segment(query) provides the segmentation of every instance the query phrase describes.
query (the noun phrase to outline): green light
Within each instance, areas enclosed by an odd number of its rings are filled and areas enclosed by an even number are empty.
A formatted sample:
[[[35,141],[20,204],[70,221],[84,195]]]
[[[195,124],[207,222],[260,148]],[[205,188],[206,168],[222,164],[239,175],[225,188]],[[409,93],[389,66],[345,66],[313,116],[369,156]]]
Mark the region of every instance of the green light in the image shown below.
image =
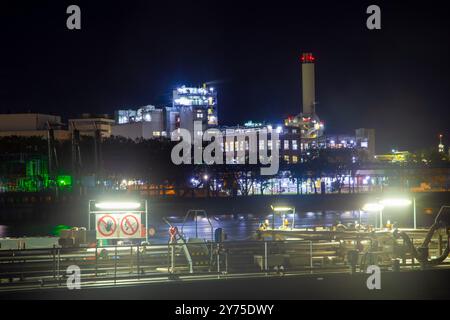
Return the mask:
[[[66,175],[61,175],[56,178],[57,183],[58,187],[71,187],[72,185],[72,176]]]
[[[70,226],[64,225],[58,225],[53,228],[52,233],[55,236],[59,236],[61,235],[61,231],[64,230],[70,230],[71,228]]]

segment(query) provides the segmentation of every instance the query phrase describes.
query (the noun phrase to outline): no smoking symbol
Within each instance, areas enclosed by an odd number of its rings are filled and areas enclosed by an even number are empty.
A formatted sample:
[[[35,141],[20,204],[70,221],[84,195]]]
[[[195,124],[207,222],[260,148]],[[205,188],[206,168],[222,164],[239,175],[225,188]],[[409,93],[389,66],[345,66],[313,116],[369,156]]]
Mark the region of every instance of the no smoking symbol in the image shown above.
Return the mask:
[[[138,219],[134,216],[132,215],[128,215],[123,218],[121,222],[121,229],[123,233],[129,236],[133,235],[138,231],[139,227],[139,223]]]

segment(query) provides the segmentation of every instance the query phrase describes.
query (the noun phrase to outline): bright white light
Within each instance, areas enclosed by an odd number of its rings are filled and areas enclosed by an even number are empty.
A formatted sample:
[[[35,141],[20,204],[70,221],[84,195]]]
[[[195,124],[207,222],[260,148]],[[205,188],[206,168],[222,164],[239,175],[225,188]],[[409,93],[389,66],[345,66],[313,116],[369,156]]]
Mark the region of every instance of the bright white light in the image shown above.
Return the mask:
[[[268,125],[267,128],[270,133],[272,130],[272,125]]]
[[[276,130],[277,133],[281,133],[282,131],[282,127],[280,126],[278,126]]]
[[[181,105],[188,106],[192,105],[192,100],[185,97],[182,97],[178,99],[175,99],[175,103]]]
[[[204,180],[208,180],[209,176],[208,178],[208,175],[205,174],[203,177]]]
[[[277,212],[290,211],[294,209],[290,207],[289,207],[273,207],[273,211]]]
[[[372,212],[379,212],[379,211],[383,210],[384,206],[382,204],[378,203],[368,203],[364,205],[362,209],[363,211]]]
[[[381,200],[380,203],[385,206],[394,207],[404,207],[409,205],[412,203],[411,200],[404,198],[388,198]]]
[[[99,209],[108,210],[116,210],[120,209],[127,210],[136,209],[140,208],[141,204],[138,202],[101,202],[95,204],[95,207]]]

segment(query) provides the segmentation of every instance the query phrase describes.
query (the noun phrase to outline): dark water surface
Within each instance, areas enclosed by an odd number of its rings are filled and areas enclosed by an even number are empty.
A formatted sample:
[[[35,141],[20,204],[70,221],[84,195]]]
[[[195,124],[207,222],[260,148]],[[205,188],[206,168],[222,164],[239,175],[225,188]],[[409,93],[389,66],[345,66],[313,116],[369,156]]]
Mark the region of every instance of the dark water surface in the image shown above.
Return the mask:
[[[238,215],[210,215],[208,220],[205,216],[198,215],[196,224],[193,216],[189,216],[183,225],[184,217],[173,216],[165,217],[169,223],[175,226],[184,233],[187,238],[196,237],[207,239],[213,239],[213,233],[216,228],[223,228],[226,234],[228,240],[245,240],[250,238],[254,233],[260,223],[267,219],[272,223],[272,215],[263,215],[242,214]],[[295,227],[330,226],[335,225],[337,222],[348,223],[359,221],[361,212],[361,219],[364,223],[368,222],[374,224],[375,215],[357,211],[347,211],[343,212],[329,211],[322,212],[313,212],[299,213],[295,214]],[[32,226],[16,226],[0,225],[0,237],[44,236],[49,236],[53,235],[56,226],[45,224],[35,224]],[[149,238],[150,242],[157,243],[166,243],[169,238],[169,225],[161,218],[156,218],[149,215],[149,228],[154,228],[156,232],[154,236]],[[282,223],[282,217],[277,214],[275,220],[277,227]],[[290,214],[285,216],[291,224],[294,216]]]

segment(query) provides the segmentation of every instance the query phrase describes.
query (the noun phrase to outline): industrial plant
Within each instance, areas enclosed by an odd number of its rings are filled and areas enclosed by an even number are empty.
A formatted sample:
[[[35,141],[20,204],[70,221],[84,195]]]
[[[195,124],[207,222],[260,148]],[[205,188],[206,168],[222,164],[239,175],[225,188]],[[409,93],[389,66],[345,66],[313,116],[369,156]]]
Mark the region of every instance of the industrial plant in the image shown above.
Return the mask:
[[[449,83],[448,16],[436,6],[406,6],[392,2],[373,4],[300,2],[300,9],[287,4],[208,3],[166,2],[163,10],[150,1],[103,4],[94,1],[70,4],[45,2],[38,4],[7,4],[0,14],[2,38],[0,88],[0,300],[41,299],[93,300],[118,299],[183,300],[142,308],[145,317],[157,315],[174,319],[264,315],[280,318],[304,314],[296,300],[286,308],[278,301],[308,299],[383,299],[449,299],[450,268],[450,151],[448,147]],[[352,308],[318,308],[307,305],[316,315],[330,309],[330,317],[343,312],[357,315]],[[61,317],[84,310],[73,306],[62,311],[46,310]],[[135,310],[119,303],[112,313],[119,318],[118,310],[137,316]],[[401,307],[387,311],[372,305],[362,310],[390,314]],[[97,303],[95,308],[103,318],[113,311]]]

